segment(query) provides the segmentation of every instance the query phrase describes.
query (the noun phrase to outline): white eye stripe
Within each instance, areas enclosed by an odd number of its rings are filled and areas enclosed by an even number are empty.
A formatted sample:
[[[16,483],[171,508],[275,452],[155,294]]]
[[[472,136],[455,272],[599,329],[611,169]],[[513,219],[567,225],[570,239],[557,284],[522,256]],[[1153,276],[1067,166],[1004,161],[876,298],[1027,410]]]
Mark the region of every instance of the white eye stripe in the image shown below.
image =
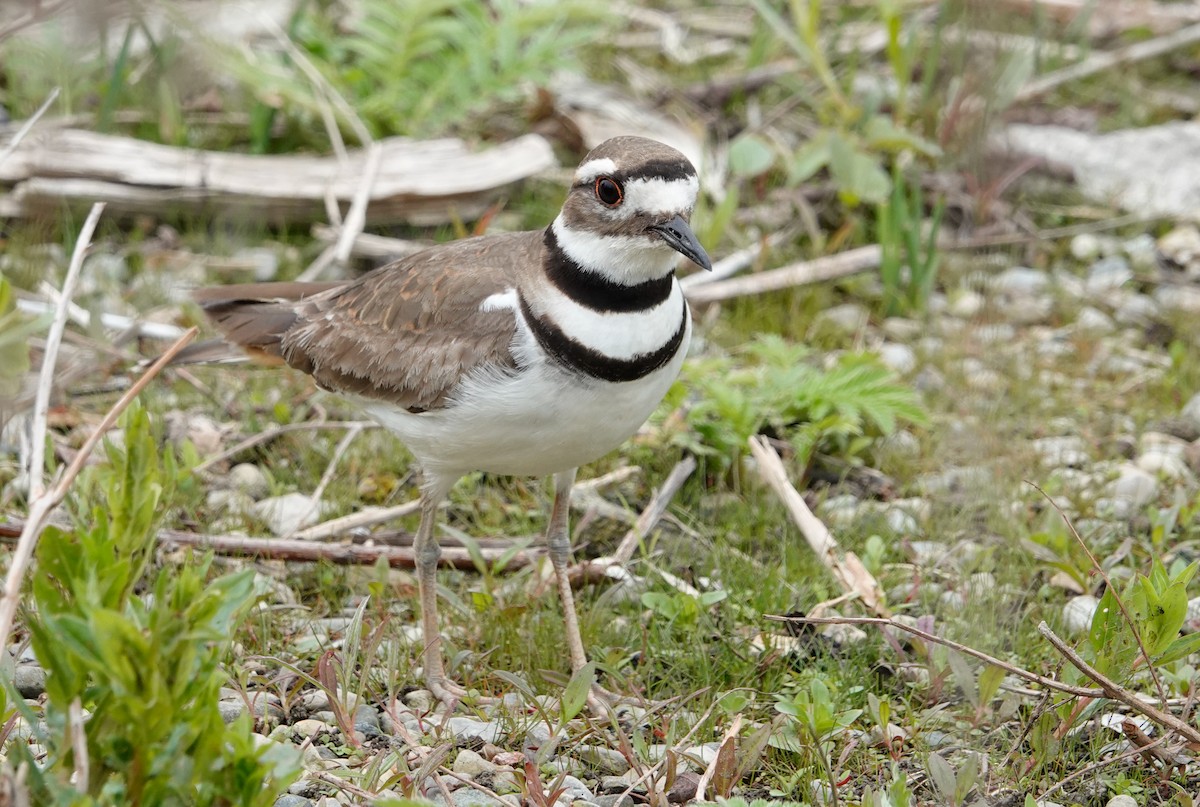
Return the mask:
[[[625,198],[625,206],[639,212],[660,214],[665,213],[681,213],[688,212],[694,207],[699,188],[698,180],[695,176],[684,179],[638,178],[627,181],[624,186]]]
[[[616,172],[616,164],[612,159],[606,158],[598,158],[583,164],[578,168],[575,174],[576,183],[587,183],[592,181],[599,176],[606,174],[612,174]]]

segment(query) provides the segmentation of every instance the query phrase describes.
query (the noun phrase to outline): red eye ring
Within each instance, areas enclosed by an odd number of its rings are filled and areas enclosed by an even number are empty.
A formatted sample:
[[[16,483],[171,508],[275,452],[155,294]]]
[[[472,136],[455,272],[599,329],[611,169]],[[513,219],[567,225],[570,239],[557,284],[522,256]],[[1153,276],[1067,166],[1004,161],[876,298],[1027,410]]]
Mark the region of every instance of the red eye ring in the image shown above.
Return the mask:
[[[609,207],[614,208],[620,205],[623,201],[623,190],[620,184],[615,180],[608,176],[600,176],[595,180],[594,190],[596,198],[603,204]]]

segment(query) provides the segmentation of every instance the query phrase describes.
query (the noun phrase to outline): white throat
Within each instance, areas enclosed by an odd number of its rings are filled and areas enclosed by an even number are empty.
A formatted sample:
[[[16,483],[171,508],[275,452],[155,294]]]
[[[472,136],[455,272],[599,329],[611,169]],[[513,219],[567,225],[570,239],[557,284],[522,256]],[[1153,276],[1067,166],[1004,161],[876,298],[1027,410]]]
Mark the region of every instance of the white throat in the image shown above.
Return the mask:
[[[569,258],[584,270],[596,273],[622,285],[635,285],[668,275],[679,262],[680,255],[663,242],[656,239],[598,234],[590,231],[574,229],[568,226],[560,213],[551,226],[560,247]]]

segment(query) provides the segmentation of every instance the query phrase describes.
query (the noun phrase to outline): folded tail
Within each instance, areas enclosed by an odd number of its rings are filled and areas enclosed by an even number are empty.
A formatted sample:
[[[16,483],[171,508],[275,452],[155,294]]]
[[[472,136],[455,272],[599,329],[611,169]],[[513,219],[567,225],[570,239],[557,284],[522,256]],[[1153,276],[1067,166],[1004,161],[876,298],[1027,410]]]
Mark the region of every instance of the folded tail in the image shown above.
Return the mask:
[[[344,284],[339,282],[273,282],[201,288],[193,292],[193,298],[221,333],[224,340],[209,340],[186,347],[174,360],[174,364],[252,361],[269,364],[282,364],[281,341],[283,335],[299,320],[298,303],[312,296]]]

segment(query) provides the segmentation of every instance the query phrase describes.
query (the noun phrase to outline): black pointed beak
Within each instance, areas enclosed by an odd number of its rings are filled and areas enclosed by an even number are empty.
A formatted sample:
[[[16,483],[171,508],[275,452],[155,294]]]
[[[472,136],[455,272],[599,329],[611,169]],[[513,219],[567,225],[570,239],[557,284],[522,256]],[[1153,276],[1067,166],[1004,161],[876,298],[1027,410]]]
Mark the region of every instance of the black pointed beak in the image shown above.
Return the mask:
[[[659,233],[662,239],[672,248],[706,270],[711,271],[713,267],[710,259],[687,222],[680,216],[676,216],[671,220],[662,224],[652,226],[651,229]]]

